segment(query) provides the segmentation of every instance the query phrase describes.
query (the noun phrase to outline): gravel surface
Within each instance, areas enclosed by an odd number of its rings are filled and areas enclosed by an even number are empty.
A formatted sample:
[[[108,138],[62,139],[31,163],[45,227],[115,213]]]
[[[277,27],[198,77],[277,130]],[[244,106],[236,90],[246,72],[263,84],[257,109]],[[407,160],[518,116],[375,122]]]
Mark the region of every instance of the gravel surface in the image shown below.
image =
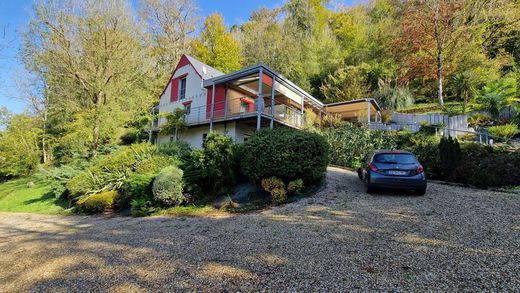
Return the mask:
[[[67,217],[0,213],[0,292],[41,291],[64,292],[104,291],[119,292],[152,291],[304,291],[308,292],[357,291],[520,291],[520,196],[430,183],[426,196],[415,196],[403,193],[366,194],[355,173],[335,168],[329,168],[326,187],[313,197],[258,213],[218,218],[173,218],[163,217],[141,218]]]

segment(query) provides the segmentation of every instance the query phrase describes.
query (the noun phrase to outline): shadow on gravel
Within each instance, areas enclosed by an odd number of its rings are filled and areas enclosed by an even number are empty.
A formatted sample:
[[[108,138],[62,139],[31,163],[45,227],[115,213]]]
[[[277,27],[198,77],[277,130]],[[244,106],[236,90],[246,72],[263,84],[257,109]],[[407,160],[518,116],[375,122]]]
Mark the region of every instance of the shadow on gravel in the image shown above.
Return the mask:
[[[416,291],[432,290],[447,291],[498,289],[507,290],[519,285],[516,279],[518,249],[511,251],[511,245],[518,244],[518,237],[504,230],[491,230],[499,224],[513,225],[514,214],[503,214],[503,221],[490,223],[471,210],[463,210],[457,200],[446,200],[446,195],[439,195],[437,200],[422,200],[385,193],[372,196],[363,193],[354,175],[348,172],[336,173],[329,172],[327,188],[314,197],[265,212],[225,218],[149,218],[56,217],[0,215],[0,292],[29,291],[219,291],[294,291],[393,290]],[[509,282],[491,282],[497,274]],[[455,190],[450,196],[464,197]],[[434,185],[429,192],[439,192]]]

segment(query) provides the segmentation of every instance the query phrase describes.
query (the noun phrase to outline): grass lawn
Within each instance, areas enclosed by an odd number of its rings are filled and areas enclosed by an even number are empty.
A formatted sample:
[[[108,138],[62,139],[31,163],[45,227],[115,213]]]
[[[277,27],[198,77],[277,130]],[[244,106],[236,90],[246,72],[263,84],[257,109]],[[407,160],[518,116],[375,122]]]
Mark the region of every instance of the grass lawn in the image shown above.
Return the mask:
[[[403,113],[418,114],[443,113],[443,111],[438,103],[419,103],[403,109],[398,110],[397,112]],[[451,113],[458,114],[462,114],[462,110],[463,102],[445,102],[445,106],[449,111]],[[479,104],[472,103],[468,103],[466,107],[466,113],[478,111],[480,106]]]
[[[48,184],[41,182],[35,182],[35,186],[31,188],[27,187],[27,182],[31,181],[31,178],[23,178],[0,183],[0,212],[23,212],[30,213],[53,214],[69,214],[70,210],[66,209],[65,205],[61,200],[57,200],[52,194],[49,194],[50,188]]]

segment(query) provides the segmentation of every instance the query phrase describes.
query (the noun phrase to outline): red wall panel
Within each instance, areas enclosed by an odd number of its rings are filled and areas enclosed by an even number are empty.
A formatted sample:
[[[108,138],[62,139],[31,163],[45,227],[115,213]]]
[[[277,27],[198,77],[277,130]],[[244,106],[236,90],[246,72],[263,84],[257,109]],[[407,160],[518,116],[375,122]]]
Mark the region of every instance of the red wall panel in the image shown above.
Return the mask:
[[[215,99],[214,114],[214,118],[224,117],[225,113],[226,101],[226,89],[225,85],[216,85],[215,88]],[[208,120],[211,116],[212,89],[212,86],[211,86],[207,88],[207,100],[206,113],[206,117]]]
[[[171,82],[171,92],[170,101],[173,102],[177,101],[178,99],[178,94],[179,78],[173,78]]]

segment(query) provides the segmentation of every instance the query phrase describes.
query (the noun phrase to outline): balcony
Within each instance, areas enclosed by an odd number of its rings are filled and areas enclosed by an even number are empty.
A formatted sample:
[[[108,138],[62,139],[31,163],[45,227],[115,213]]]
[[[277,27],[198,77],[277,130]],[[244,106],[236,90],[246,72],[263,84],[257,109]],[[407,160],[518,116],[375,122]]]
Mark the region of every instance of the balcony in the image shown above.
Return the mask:
[[[265,106],[269,102],[269,99],[265,99],[263,103],[257,103],[257,101],[251,97],[243,96],[244,97],[232,98],[228,98],[223,102],[216,102],[213,109],[213,121],[215,122],[229,120],[233,120],[245,118],[252,118],[257,116],[259,110],[263,118],[272,118],[274,115],[274,120],[292,127],[301,128],[303,121],[301,110],[291,106],[283,104],[275,104],[273,113],[271,113],[271,105]],[[204,105],[206,106],[195,107],[191,108],[189,112],[186,116],[186,121],[188,125],[193,125],[209,123],[211,116],[211,105]]]

